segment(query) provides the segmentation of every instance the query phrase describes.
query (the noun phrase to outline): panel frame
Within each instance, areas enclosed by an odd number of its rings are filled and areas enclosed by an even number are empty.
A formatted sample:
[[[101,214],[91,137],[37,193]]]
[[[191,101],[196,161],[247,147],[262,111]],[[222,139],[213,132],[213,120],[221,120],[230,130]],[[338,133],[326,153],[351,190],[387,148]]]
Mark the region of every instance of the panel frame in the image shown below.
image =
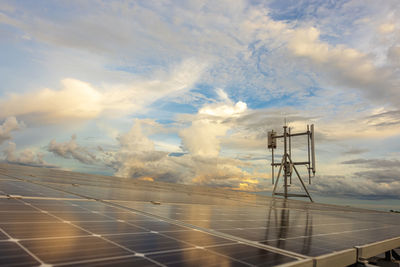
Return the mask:
[[[353,264],[357,262],[357,249],[355,248],[351,248],[349,249],[340,251],[316,257],[313,259],[314,263],[314,267],[321,267],[340,266],[347,266]]]
[[[354,246],[357,250],[357,257],[360,261],[361,260],[367,259],[387,251],[400,247],[400,237],[390,239],[381,241],[361,246]]]

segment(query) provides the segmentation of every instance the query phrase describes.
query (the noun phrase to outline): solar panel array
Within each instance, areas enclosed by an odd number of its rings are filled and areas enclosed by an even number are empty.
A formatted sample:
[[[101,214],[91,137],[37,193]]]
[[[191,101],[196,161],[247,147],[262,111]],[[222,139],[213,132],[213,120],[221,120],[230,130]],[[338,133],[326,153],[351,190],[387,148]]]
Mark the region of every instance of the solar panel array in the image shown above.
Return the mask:
[[[0,164],[0,265],[14,266],[35,266],[45,264],[60,266],[65,265],[94,266],[136,266],[270,266],[274,265],[297,266],[311,266],[348,265],[356,262],[357,258],[370,257],[389,249],[400,246],[400,215],[390,213],[272,198],[250,194],[212,188],[140,181],[131,179],[83,174],[49,169]]]

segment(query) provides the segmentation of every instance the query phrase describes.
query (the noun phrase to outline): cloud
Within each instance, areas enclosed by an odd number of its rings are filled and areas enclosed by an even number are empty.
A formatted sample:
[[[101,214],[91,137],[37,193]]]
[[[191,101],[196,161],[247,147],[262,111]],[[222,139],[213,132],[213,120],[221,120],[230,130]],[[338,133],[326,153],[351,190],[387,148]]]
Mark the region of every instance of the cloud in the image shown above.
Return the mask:
[[[40,121],[46,123],[63,123],[67,120],[86,119],[90,119],[98,116],[101,111],[102,95],[89,84],[84,82],[72,79],[64,79],[62,82],[62,89],[58,91],[48,89],[44,89],[37,91],[24,94],[11,94],[5,99],[0,100],[0,113],[3,116],[20,116],[29,121]]]
[[[350,148],[342,152],[342,154],[347,155],[356,155],[365,153],[371,151],[368,149],[354,147],[350,147]]]
[[[56,18],[51,14],[36,7],[26,8],[17,4],[16,10],[24,10],[23,16],[16,12],[8,11],[3,13],[3,22],[17,28],[21,34],[32,36],[33,40],[50,48],[80,57],[82,52],[94,55],[109,72],[118,73],[149,73],[154,66],[162,68],[169,64],[183,61],[188,58],[200,58],[210,64],[202,78],[202,82],[233,91],[244,101],[250,99],[261,102],[295,92],[294,98],[309,97],[309,87],[317,85],[330,86],[332,81],[347,88],[357,88],[373,99],[397,103],[398,76],[393,69],[380,65],[368,51],[351,46],[350,42],[340,45],[330,45],[326,39],[333,38],[335,43],[348,41],[350,33],[357,31],[356,22],[365,17],[371,9],[380,15],[391,8],[392,3],[363,5],[356,2],[334,4],[328,3],[301,3],[282,8],[282,14],[298,11],[306,13],[296,20],[279,20],[275,18],[276,5],[269,6],[263,3],[251,3],[247,1],[223,2],[217,5],[208,1],[192,4],[133,3],[115,2],[99,4],[95,1],[90,3],[58,4],[54,7],[62,14]],[[132,104],[128,101],[123,101],[126,97],[118,97],[117,94],[110,94],[109,105],[115,107],[114,102],[126,107]],[[300,59],[308,59],[313,67],[313,74],[306,69]],[[105,80],[105,72],[94,78],[92,84]],[[379,23],[390,29],[390,20],[384,22],[379,19]],[[321,29],[303,25],[318,25],[321,21]],[[135,96],[141,103],[142,92]],[[361,14],[354,15],[353,8],[359,10]],[[321,75],[331,78],[329,84]],[[75,10],[81,10],[82,16],[76,14]],[[79,60],[72,65],[80,65]],[[116,86],[115,91],[122,90]],[[341,33],[344,37],[339,39]],[[391,13],[391,17],[397,17]]]
[[[234,28],[229,19],[236,15],[242,17],[241,13],[246,7],[245,1],[237,1],[225,5],[205,4],[165,4],[156,2],[152,3],[132,3],[128,4],[123,2],[98,3],[98,1],[90,1],[86,3],[57,4],[56,8],[61,14],[56,18],[45,11],[16,5],[16,9],[23,9],[26,13],[22,16],[15,12],[4,12],[2,21],[15,27],[38,42],[51,47],[58,47],[70,50],[89,52],[114,62],[113,66],[120,66],[127,62],[136,67],[141,68],[150,62],[162,65],[173,60],[181,60],[189,56],[194,56],[204,58],[211,58],[209,54],[216,54],[220,53],[229,54],[232,48],[240,46],[233,36],[223,30]],[[80,10],[84,16],[76,15],[75,9]],[[219,48],[219,44],[226,46],[225,52]],[[207,11],[201,9],[202,5],[208,5]],[[41,16],[36,15],[41,12]]]
[[[97,159],[95,154],[89,151],[88,149],[77,144],[76,139],[76,135],[72,135],[71,140],[63,143],[57,143],[56,140],[52,140],[47,146],[47,150],[55,155],[65,158],[72,158],[77,160],[82,163],[87,164],[96,164]]]
[[[361,158],[340,162],[344,165],[351,165],[356,169],[350,177],[329,176],[323,175],[318,178],[318,181],[311,187],[320,193],[326,193],[332,195],[337,194],[350,195],[362,197],[389,198],[400,198],[398,192],[400,189],[400,161],[396,159],[366,159]]]
[[[400,46],[391,46],[388,50],[387,57],[389,61],[390,62],[396,66],[400,66]]]
[[[400,168],[394,169],[381,168],[380,170],[372,170],[355,172],[353,176],[360,177],[358,178],[369,180],[379,184],[387,184],[388,186],[389,187],[393,185],[398,185],[397,188],[399,188],[400,186],[399,182],[400,182]]]
[[[199,78],[205,65],[194,60],[187,60],[176,66],[170,68],[170,72],[158,72],[152,79],[132,82],[131,84],[105,86],[105,88],[96,88],[89,83],[74,79],[63,79],[61,82],[62,86],[61,90],[43,89],[22,94],[10,94],[4,99],[0,99],[0,117],[4,117],[13,116],[22,117],[25,121],[40,124],[61,124],[72,122],[88,120],[96,118],[100,116],[114,116],[128,114],[140,111],[148,105],[158,99],[165,97],[174,92],[181,92],[191,89]]]
[[[356,49],[348,47],[344,45],[337,45],[333,46],[326,42],[320,40],[320,31],[314,27],[302,28],[294,29],[288,40],[288,49],[294,56],[308,59],[311,64],[317,72],[326,74],[333,83],[343,85],[349,88],[354,88],[358,89],[366,95],[371,100],[381,103],[391,103],[395,105],[399,104],[400,95],[397,89],[400,82],[396,74],[396,70],[389,67],[379,67],[375,65],[372,57]]]
[[[136,119],[131,129],[128,133],[120,135],[118,139],[120,148],[113,156],[112,165],[118,176],[152,179],[158,181],[202,184],[203,185],[220,186],[244,190],[259,190],[267,175],[254,171],[250,172],[243,170],[254,168],[250,163],[236,159],[227,158],[219,155],[220,145],[220,138],[224,136],[230,128],[229,124],[223,122],[226,118],[238,116],[247,110],[246,104],[242,102],[234,103],[227,97],[221,97],[222,101],[217,103],[207,104],[200,108],[197,114],[180,118],[191,122],[190,126],[179,131],[182,142],[183,148],[187,153],[179,151],[164,152],[155,150],[155,143],[147,136],[163,130],[158,124],[149,120],[142,120]],[[173,155],[179,152],[179,157]],[[224,96],[221,90],[220,95]]]
[[[24,127],[24,124],[22,122],[18,122],[16,118],[14,117],[7,117],[3,123],[3,124],[0,125],[0,146],[4,141],[9,140],[12,138],[11,133],[14,131],[19,130]]]
[[[322,195],[334,196],[338,196],[342,195],[347,197],[358,198],[366,198],[370,199],[374,198],[381,199],[400,199],[400,195],[398,193],[400,189],[399,174],[393,174],[397,176],[390,177],[391,173],[388,175],[382,173],[378,176],[371,178],[374,174],[370,172],[361,174],[357,173],[354,177],[331,176],[326,175],[317,177],[318,181],[316,181],[310,186],[309,186],[312,191]]]
[[[274,130],[281,133],[285,118],[286,118],[292,130],[302,132],[306,129],[306,125],[312,122],[314,118],[313,116],[308,116],[305,114],[299,115],[300,112],[291,108],[282,109],[278,108],[266,108],[254,110],[250,109],[236,117],[230,117],[225,119],[224,123],[230,124],[232,129],[229,136],[227,136],[221,141],[224,148],[228,148],[235,151],[239,154],[244,152],[251,153],[259,153],[266,154],[267,131]],[[298,143],[302,145],[304,143]]]
[[[318,131],[320,135],[320,140],[331,141],[338,141],[360,139],[384,139],[389,137],[399,135],[398,126],[400,122],[399,114],[399,110],[387,110],[383,108],[373,109],[365,109],[356,113],[357,112],[352,112],[352,116],[348,116],[348,110],[344,109],[342,112],[335,114],[336,115],[330,118],[328,114],[322,118],[317,120],[318,127]]]
[[[400,124],[400,110],[390,110],[388,111],[379,111],[374,114],[367,117],[367,122],[373,125],[378,127],[387,126],[392,126]]]
[[[320,31],[314,27],[299,29],[295,29],[289,41],[288,46],[289,49],[295,56],[308,58],[318,65],[323,67],[334,74],[336,78],[349,82],[352,84],[365,85],[374,81],[379,77],[376,77],[377,72],[371,60],[364,54],[355,49],[346,47],[342,45],[338,45],[334,47],[330,46],[327,42],[320,41]]]
[[[385,34],[392,33],[395,29],[395,24],[391,23],[384,23],[380,25],[379,28],[380,33]]]
[[[161,98],[167,98],[173,94],[183,94],[193,88],[200,78],[206,67],[206,63],[197,60],[192,58],[185,60],[179,64],[170,67],[169,72],[161,71],[157,71],[153,73],[152,77],[147,80],[137,80],[128,85],[114,86],[104,93],[104,98],[103,103],[105,111],[112,113],[113,111],[125,113],[143,112],[143,110],[150,104]]]
[[[247,106],[246,103],[239,101],[237,103],[233,103],[228,97],[226,93],[221,90],[217,90],[218,94],[223,101],[222,102],[206,105],[199,110],[197,115],[191,117],[191,126],[180,131],[179,134],[182,140],[183,147],[189,151],[191,155],[203,157],[217,157],[220,150],[220,137],[226,136],[227,131],[231,128],[230,124],[224,123],[225,119],[239,116],[247,110]]]
[[[399,169],[400,172],[400,161],[395,159],[391,160],[383,159],[363,159],[358,159],[350,160],[342,162],[342,164],[353,165],[360,165],[364,167],[365,168],[374,168]]]
[[[44,161],[43,157],[44,155],[29,148],[25,149],[19,153],[16,152],[16,144],[12,142],[9,142],[7,147],[3,152],[5,159],[6,162],[14,164],[18,164],[32,166],[46,167],[55,168],[56,166],[48,163]]]
[[[149,120],[142,120],[136,119],[130,131],[118,137],[119,145],[119,150],[111,155],[110,165],[116,170],[115,175],[124,177],[141,178],[146,177],[155,180],[170,182],[178,182],[185,183],[191,175],[191,170],[187,166],[189,163],[181,157],[168,157],[169,152],[157,151],[156,152],[154,142],[147,137],[143,128],[151,128]]]

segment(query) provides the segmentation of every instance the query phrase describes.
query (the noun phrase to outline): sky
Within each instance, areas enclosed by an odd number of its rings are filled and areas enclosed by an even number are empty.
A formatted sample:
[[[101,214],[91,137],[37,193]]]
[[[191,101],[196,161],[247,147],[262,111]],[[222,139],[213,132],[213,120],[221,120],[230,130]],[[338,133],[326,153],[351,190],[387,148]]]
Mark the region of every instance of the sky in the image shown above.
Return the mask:
[[[285,117],[293,132],[305,131],[308,124],[315,124],[317,172],[309,191],[322,195],[336,197],[344,196],[363,200],[400,199],[400,4],[399,0],[299,1],[220,0],[216,1],[96,1],[0,1],[0,160],[4,162],[157,181],[213,186],[248,191],[271,191],[271,156],[266,147],[267,132],[273,129],[280,134]],[[293,141],[293,160],[302,161],[306,155],[306,140],[300,138]],[[306,168],[300,167],[301,174],[306,174]],[[290,190],[299,190],[297,183]]]

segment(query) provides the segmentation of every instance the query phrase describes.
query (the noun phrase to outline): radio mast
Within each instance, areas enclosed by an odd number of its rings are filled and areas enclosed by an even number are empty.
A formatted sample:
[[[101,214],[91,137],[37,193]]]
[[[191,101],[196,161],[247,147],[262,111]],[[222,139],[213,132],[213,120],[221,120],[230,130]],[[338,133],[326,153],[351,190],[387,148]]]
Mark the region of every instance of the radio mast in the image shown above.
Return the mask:
[[[284,123],[282,135],[278,135],[274,130],[268,132],[268,149],[270,149],[272,154],[272,160],[271,164],[272,170],[272,183],[274,186],[272,196],[284,196],[286,200],[289,197],[308,197],[312,203],[313,202],[312,198],[307,189],[296,167],[302,165],[307,168],[309,184],[311,184],[311,178],[315,176],[316,169],[315,164],[315,159],[314,124],[307,125],[307,132],[291,133],[291,129]],[[301,136],[303,135],[307,137],[307,148],[308,160],[296,162],[292,160],[292,137],[297,136]],[[292,183],[293,169],[298,178],[306,194],[297,194],[288,192],[288,188]],[[283,138],[284,147],[283,148],[283,155],[280,163],[275,163],[274,158],[274,151],[277,147],[277,139]],[[283,182],[284,192],[282,193],[276,192],[279,181],[282,172],[283,170]],[[275,180],[274,168],[279,167],[278,173]]]

